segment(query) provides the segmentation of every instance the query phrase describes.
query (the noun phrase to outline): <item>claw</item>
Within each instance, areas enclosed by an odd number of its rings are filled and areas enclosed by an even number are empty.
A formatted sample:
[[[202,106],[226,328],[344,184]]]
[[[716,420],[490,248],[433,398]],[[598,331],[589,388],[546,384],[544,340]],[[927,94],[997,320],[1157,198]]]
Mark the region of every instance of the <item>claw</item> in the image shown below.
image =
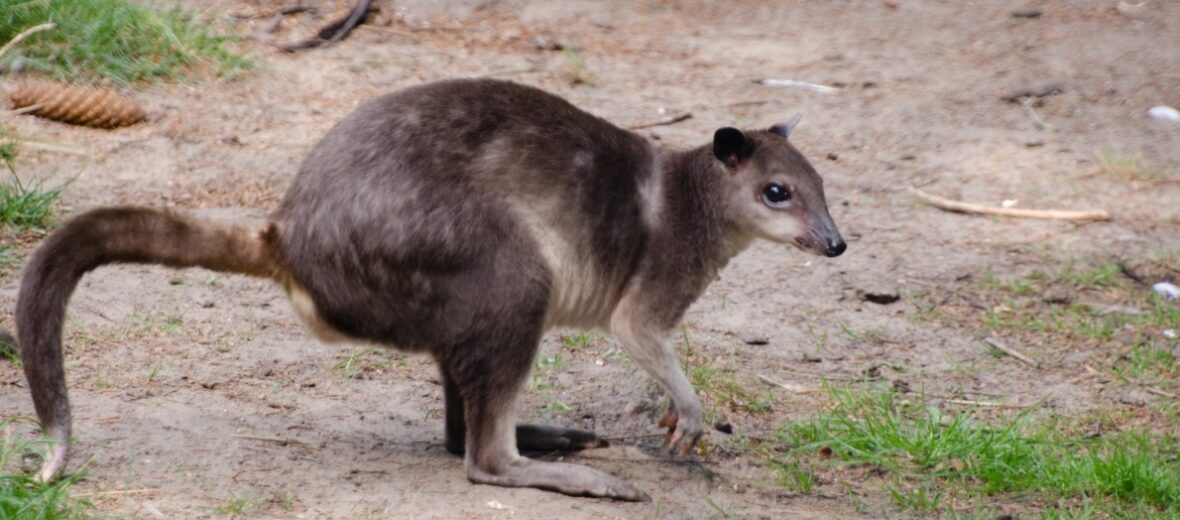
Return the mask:
[[[665,444],[671,451],[679,437],[675,435],[676,426],[679,418],[679,416],[674,407],[670,406],[658,423],[658,427],[663,427],[669,429],[665,437]]]

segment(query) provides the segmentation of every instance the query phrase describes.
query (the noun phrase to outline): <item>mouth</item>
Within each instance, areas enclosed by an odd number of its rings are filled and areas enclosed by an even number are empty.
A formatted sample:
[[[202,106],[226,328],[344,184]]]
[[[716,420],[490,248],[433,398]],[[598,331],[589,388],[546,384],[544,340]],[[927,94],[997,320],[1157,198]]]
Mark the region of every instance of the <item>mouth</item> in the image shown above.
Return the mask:
[[[846,246],[843,240],[839,238],[832,240],[825,244],[823,240],[813,236],[805,235],[806,236],[796,237],[790,241],[792,245],[801,250],[817,256],[830,257],[828,258],[840,256],[846,250]]]
[[[790,244],[802,251],[813,254],[817,256],[824,256],[821,250],[812,243],[814,242],[808,238],[810,237],[796,237],[790,241]]]

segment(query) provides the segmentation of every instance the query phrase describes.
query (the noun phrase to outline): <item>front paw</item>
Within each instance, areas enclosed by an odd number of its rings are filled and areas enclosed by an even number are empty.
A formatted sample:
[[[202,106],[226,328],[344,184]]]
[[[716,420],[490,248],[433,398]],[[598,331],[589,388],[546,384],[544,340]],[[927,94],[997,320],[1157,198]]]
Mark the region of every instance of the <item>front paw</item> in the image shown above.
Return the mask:
[[[695,446],[703,435],[704,431],[703,423],[700,418],[699,411],[694,409],[683,412],[678,411],[674,404],[670,404],[665,414],[659,422],[658,426],[667,428],[668,432],[665,438],[665,444],[670,451],[680,456],[686,456]]]

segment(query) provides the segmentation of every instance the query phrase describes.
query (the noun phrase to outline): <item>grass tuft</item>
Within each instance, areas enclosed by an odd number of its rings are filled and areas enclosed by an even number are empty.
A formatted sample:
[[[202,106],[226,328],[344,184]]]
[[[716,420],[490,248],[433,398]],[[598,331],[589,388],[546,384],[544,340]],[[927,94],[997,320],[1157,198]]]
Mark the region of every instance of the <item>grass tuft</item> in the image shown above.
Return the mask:
[[[1000,500],[1023,498],[1053,510],[1058,502],[1096,501],[1117,516],[1175,517],[1180,511],[1180,438],[1137,431],[1120,431],[1097,437],[1077,436],[1055,423],[1036,425],[1027,413],[1005,420],[987,421],[969,413],[947,414],[937,408],[925,406],[921,399],[908,400],[892,391],[861,393],[836,389],[830,391],[836,404],[830,411],[782,430],[777,439],[786,451],[770,459],[784,483],[795,489],[808,489],[798,481],[813,469],[801,467],[796,457],[820,453],[823,465],[869,466],[894,478],[887,492],[900,508],[928,512],[941,510],[944,499],[955,493],[971,498]]]
[[[17,157],[17,143],[9,139],[4,131],[0,128],[0,160],[9,171],[13,180],[9,183],[0,184],[0,226],[9,226],[21,229],[35,228],[42,229],[46,227],[52,214],[52,206],[60,196],[64,185],[45,189],[40,183],[30,186],[24,184],[16,172],[14,163]]]
[[[62,479],[52,484],[39,483],[20,469],[27,458],[40,451],[35,444],[21,441],[15,438],[12,432],[15,424],[11,421],[1,421],[0,426],[3,436],[0,440],[0,518],[7,520],[81,520],[91,518],[92,505],[88,501],[70,498],[69,490],[79,477],[75,475]]]
[[[226,499],[223,504],[212,508],[212,512],[220,516],[227,516],[233,518],[237,518],[244,517],[259,508],[266,501],[259,499],[253,498],[246,496],[238,496],[232,493]]]
[[[83,82],[112,82],[117,84],[188,76],[195,72],[221,75],[249,67],[252,63],[226,47],[230,37],[215,34],[209,24],[178,8],[160,12],[126,0],[32,0],[10,2],[0,10],[0,42],[7,42],[25,29],[47,22],[56,23],[56,28],[31,35],[3,58],[9,67],[18,61],[24,68],[60,79]]]
[[[1153,180],[1159,178],[1159,172],[1136,154],[1111,150],[1098,153],[1098,163],[1101,171],[1120,180]]]

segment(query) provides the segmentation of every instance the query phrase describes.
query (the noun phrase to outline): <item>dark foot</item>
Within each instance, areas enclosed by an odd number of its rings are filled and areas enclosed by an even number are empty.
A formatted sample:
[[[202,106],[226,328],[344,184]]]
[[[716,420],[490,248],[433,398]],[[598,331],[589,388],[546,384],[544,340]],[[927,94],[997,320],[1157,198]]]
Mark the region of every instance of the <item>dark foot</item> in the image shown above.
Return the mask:
[[[520,424],[516,428],[516,437],[518,450],[522,452],[537,453],[546,453],[558,451],[568,452],[609,446],[609,443],[592,432],[555,426]],[[457,455],[464,455],[465,447],[462,437],[454,436],[448,436],[445,446],[448,451]]]
[[[580,450],[609,446],[608,442],[592,432],[555,426],[520,424],[516,428],[516,437],[518,449],[523,452],[581,451]]]

